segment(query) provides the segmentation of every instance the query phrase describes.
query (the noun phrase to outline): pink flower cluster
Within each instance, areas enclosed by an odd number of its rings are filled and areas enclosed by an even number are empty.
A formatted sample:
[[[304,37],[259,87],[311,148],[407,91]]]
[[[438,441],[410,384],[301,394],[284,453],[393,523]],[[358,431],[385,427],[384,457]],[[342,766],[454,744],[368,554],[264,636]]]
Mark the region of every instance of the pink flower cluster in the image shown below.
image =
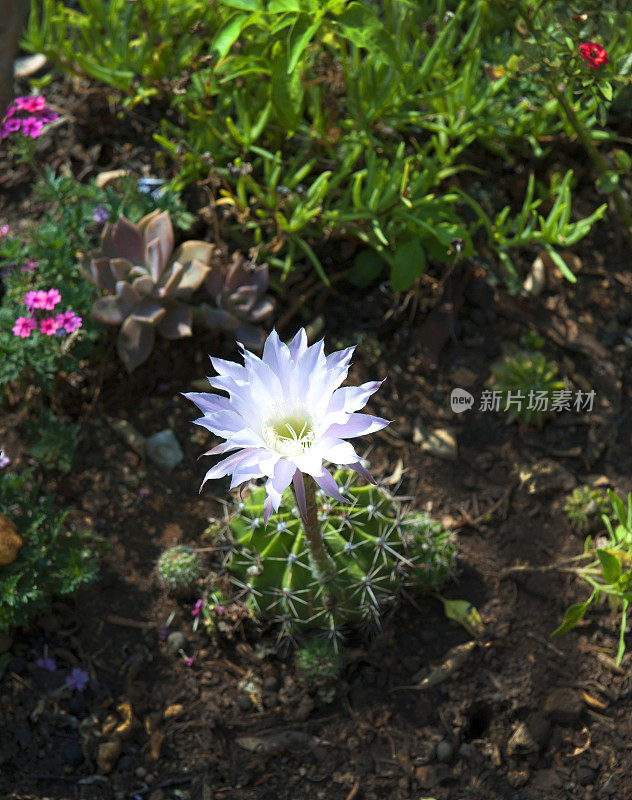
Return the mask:
[[[24,137],[36,138],[40,136],[44,125],[58,118],[58,114],[47,107],[44,96],[37,96],[33,97],[17,97],[13,104],[9,106],[4,116],[0,121],[0,140],[5,139],[13,133],[20,131]]]
[[[30,316],[19,316],[12,329],[14,335],[23,338],[28,338],[33,331],[39,328],[40,332],[48,336],[55,335],[61,336],[65,333],[69,334],[82,326],[82,319],[71,310],[60,312],[52,316],[37,316],[34,312],[53,311],[57,304],[61,302],[61,293],[54,288],[47,291],[41,290],[26,292],[24,301]]]

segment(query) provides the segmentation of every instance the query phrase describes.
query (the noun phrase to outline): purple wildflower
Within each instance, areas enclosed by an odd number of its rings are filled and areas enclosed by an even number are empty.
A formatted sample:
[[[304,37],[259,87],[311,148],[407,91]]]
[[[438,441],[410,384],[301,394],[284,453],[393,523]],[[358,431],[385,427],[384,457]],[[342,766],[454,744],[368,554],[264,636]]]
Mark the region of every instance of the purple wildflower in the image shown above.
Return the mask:
[[[36,666],[42,669],[47,671],[52,672],[56,671],[56,665],[55,660],[48,656],[38,658],[35,662]]]
[[[27,272],[32,273],[34,272],[36,268],[36,264],[33,260],[29,260],[25,265],[22,265],[21,270],[23,272]]]
[[[103,206],[99,205],[95,209],[92,215],[93,220],[98,224],[102,224],[109,220],[109,213]]]
[[[10,464],[11,460],[1,448],[0,450],[0,469],[3,469]]]
[[[80,668],[76,667],[66,676],[65,682],[68,689],[72,691],[73,690],[80,692],[84,691],[89,681],[89,674]]]
[[[170,630],[168,626],[161,626],[159,629],[158,633],[158,637],[160,641],[165,641],[167,638],[170,632]]]

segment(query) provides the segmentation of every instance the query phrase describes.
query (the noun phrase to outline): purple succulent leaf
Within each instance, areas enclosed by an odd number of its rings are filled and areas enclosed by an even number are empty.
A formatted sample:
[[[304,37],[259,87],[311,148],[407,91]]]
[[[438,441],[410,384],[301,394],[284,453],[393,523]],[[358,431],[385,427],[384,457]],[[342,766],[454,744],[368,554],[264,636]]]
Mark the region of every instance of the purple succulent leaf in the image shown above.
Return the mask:
[[[257,287],[258,293],[262,296],[268,288],[269,280],[269,272],[267,262],[258,266],[251,274],[251,284]]]
[[[189,240],[179,246],[173,255],[173,261],[177,261],[186,266],[190,262],[196,260],[208,266],[215,248],[214,244],[197,240]]]
[[[133,281],[132,286],[137,293],[143,296],[151,295],[154,289],[154,284],[150,276],[145,274],[138,277]]]
[[[253,351],[261,351],[263,347],[265,335],[263,330],[248,324],[243,324],[238,327],[234,334],[235,340],[243,344],[246,349]]]
[[[166,310],[161,304],[150,298],[146,297],[134,308],[133,318],[150,324],[155,325],[165,316]]]
[[[221,267],[213,266],[205,278],[205,287],[210,296],[216,301],[221,294],[224,283],[225,274]]]
[[[257,288],[251,285],[244,285],[232,292],[230,296],[230,302],[234,305],[246,311],[252,306],[257,299],[259,294]]]
[[[128,317],[123,324],[119,332],[117,343],[117,351],[127,370],[131,372],[148,358],[153,348],[154,340],[154,326],[145,322],[141,322],[133,317]]]
[[[130,261],[122,258],[115,258],[110,260],[110,265],[115,281],[127,281],[130,277],[130,275],[133,265]]]
[[[155,284],[159,283],[162,274],[167,262],[163,262],[159,239],[155,239],[147,243],[145,250],[145,258],[143,263],[147,265],[150,274]]]
[[[167,339],[177,339],[192,335],[192,314],[191,310],[188,306],[177,304],[173,304],[168,307],[165,314],[160,320],[157,326],[158,332]]]
[[[136,265],[130,270],[128,279],[136,278],[144,276],[150,276],[148,270],[144,266]]]
[[[274,303],[270,298],[265,298],[251,310],[249,314],[249,322],[261,322],[271,315],[275,308]]]
[[[170,216],[168,211],[163,211],[149,219],[143,233],[146,242],[158,240],[161,259],[161,273],[169,262],[174,246],[174,234]]]
[[[115,292],[115,279],[111,267],[110,259],[106,258],[97,258],[90,261],[89,273],[89,277],[92,282],[99,287],[111,292]]]
[[[103,323],[116,325],[121,324],[128,315],[130,309],[128,305],[120,303],[120,298],[113,296],[106,296],[96,300],[93,306],[92,312],[92,316]]]
[[[241,254],[237,253],[233,255],[233,260],[228,269],[225,279],[225,284],[226,288],[232,291],[250,282],[250,275],[244,265],[248,263]]]
[[[235,331],[239,326],[239,320],[232,314],[225,310],[212,307],[206,303],[202,303],[199,307],[201,321],[208,329],[212,330]]]
[[[177,289],[178,296],[183,297],[188,297],[202,284],[209,271],[209,267],[195,258],[194,260],[187,263]]]
[[[150,223],[157,215],[161,213],[159,208],[155,210],[146,215],[137,223],[137,227],[144,241],[148,241],[149,239],[155,237],[147,237],[146,232],[147,228]]]
[[[127,281],[119,280],[116,284],[116,293],[122,302],[132,305],[136,304],[141,300],[140,296]]]
[[[138,228],[125,217],[121,215],[113,228],[111,234],[111,239],[116,251],[116,255],[129,261],[135,264],[140,264],[144,263],[144,253],[145,247],[142,235]]]
[[[176,261],[165,274],[167,274],[167,278],[163,286],[159,288],[158,293],[159,297],[165,297],[174,295],[177,289],[184,270],[184,266]]]

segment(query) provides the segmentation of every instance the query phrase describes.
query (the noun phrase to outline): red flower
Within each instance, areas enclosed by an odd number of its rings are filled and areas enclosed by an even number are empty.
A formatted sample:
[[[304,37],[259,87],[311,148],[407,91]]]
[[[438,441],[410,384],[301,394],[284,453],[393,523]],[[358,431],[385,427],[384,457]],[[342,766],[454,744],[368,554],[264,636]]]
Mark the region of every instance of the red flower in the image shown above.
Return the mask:
[[[580,57],[586,61],[592,69],[598,69],[604,65],[609,63],[609,58],[603,46],[597,43],[591,42],[580,44],[579,49]]]

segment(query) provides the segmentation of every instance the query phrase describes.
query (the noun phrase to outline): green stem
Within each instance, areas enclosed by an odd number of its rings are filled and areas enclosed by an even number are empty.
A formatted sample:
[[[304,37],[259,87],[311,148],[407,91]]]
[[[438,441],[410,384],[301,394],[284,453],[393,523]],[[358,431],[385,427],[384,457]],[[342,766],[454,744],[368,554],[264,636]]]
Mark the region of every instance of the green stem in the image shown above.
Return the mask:
[[[555,87],[551,86],[550,88],[574,131],[587,152],[600,175],[605,175],[609,170],[607,162],[593,143],[589,133],[583,125],[566,96]],[[618,184],[612,192],[613,201],[624,224],[624,232],[629,244],[632,248],[632,214]]]
[[[318,519],[316,499],[316,484],[311,476],[304,474],[303,478],[305,490],[306,512],[305,517],[301,515],[305,537],[307,541],[311,565],[316,577],[322,582],[326,583],[332,580],[336,572],[336,566],[328,552],[321,534]]]

